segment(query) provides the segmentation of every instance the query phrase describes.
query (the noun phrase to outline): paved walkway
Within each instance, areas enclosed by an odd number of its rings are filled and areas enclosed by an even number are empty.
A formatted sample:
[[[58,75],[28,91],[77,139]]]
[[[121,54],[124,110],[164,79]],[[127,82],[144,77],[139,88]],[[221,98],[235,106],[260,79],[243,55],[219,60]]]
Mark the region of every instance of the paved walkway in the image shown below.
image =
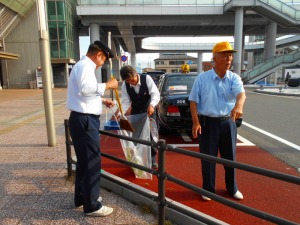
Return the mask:
[[[157,220],[156,215],[146,212],[141,206],[135,205],[121,197],[102,188],[101,195],[103,198],[103,203],[114,208],[114,213],[110,216],[102,218],[83,217],[82,209],[74,209],[73,199],[74,183],[73,179],[67,179],[66,160],[64,127],[63,122],[68,116],[69,112],[65,109],[66,89],[53,89],[53,97],[57,143],[56,147],[48,147],[47,133],[44,113],[43,96],[42,90],[34,90],[26,89],[19,90],[5,89],[0,91],[0,171],[0,193],[1,197],[0,204],[0,224],[73,224],[101,224],[105,225],[124,224],[136,225],[149,224],[156,224]]]

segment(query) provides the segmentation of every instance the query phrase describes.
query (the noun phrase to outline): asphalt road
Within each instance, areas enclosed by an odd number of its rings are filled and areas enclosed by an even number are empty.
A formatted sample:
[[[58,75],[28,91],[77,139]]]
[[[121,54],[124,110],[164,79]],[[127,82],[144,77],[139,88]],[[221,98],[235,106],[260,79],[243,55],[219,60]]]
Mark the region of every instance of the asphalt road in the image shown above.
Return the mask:
[[[238,133],[255,144],[262,149],[266,150],[295,168],[300,168],[300,97],[286,97],[274,95],[261,94],[253,92],[250,90],[246,90],[247,97],[245,106],[243,120],[245,123],[239,128]],[[250,126],[253,126],[269,133],[265,134],[254,129]],[[283,142],[287,140],[290,144]],[[270,137],[270,134],[276,137]],[[300,169],[298,169],[299,173]]]

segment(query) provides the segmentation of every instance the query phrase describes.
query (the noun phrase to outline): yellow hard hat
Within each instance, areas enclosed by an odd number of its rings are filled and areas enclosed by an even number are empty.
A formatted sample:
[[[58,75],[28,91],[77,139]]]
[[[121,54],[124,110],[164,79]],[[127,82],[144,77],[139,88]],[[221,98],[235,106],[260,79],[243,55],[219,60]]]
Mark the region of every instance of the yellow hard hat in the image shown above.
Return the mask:
[[[190,68],[188,64],[183,64],[181,67],[182,72],[184,73],[188,73],[190,70]]]

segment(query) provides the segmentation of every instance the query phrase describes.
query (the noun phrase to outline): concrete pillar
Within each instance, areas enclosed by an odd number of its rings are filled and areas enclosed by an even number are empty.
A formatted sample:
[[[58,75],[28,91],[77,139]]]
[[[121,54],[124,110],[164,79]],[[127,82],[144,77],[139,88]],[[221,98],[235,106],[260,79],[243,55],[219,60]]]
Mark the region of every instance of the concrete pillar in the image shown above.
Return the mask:
[[[254,67],[254,52],[248,52],[247,54],[247,58],[248,64],[246,69],[248,69],[246,70],[250,69]],[[255,39],[255,37],[253,36],[249,36],[249,43],[253,43]]]
[[[239,7],[241,8],[237,8],[235,12],[235,22],[234,41],[234,49],[238,52],[234,54],[233,67],[233,71],[238,74],[240,75],[241,74],[242,62],[242,48],[243,30],[243,16],[244,12],[243,11],[243,7]]]
[[[136,53],[131,53],[131,67],[132,65],[135,69],[136,67]]]
[[[243,36],[242,40],[242,44],[241,57],[241,70],[245,70],[246,68],[244,64],[245,58],[244,60],[245,53],[244,48],[245,50],[245,37],[243,33],[242,37]]]
[[[90,42],[92,43],[97,40],[100,40],[100,28],[98,24],[90,24]]]
[[[202,66],[203,62],[203,53],[202,52],[198,52],[197,55],[198,55],[197,60],[197,70],[198,74],[202,72],[203,70],[203,64]]]
[[[270,22],[267,26],[266,29],[265,41],[264,46],[265,46],[264,50],[264,59],[267,59],[272,57],[275,56],[276,50],[276,41],[277,29],[277,25],[275,22],[271,21]]]
[[[90,43],[92,43],[97,40],[100,40],[100,28],[98,24],[90,24]],[[102,83],[102,80],[101,67],[99,68],[95,71],[96,77],[98,83]]]

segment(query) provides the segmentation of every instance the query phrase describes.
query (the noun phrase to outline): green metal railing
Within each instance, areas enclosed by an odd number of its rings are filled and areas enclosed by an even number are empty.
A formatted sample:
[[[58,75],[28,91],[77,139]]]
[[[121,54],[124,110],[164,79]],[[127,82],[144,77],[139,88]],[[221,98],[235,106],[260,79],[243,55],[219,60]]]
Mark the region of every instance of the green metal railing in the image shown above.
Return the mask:
[[[257,81],[266,77],[271,74],[276,67],[283,64],[291,64],[296,62],[300,60],[300,49],[298,49],[288,54],[270,58],[265,61],[251,69],[243,73],[241,77],[244,82],[247,83],[251,80],[258,77]],[[259,77],[263,74],[267,72],[269,72],[270,73],[264,75],[264,77]],[[256,82],[254,81],[255,82],[250,82],[252,83]]]

